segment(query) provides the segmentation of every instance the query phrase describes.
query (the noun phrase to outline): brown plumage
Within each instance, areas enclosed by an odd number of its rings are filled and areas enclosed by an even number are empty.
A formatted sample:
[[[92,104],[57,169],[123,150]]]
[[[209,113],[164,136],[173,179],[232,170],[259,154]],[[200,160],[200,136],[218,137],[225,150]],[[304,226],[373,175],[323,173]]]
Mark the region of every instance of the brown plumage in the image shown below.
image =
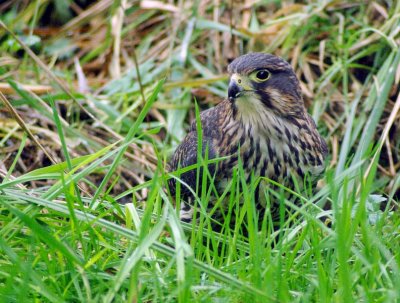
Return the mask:
[[[288,187],[292,187],[293,176],[301,181],[305,175],[310,175],[317,179],[324,169],[324,160],[327,153],[327,147],[324,140],[317,131],[315,123],[305,109],[298,80],[289,64],[281,58],[269,54],[259,53],[250,53],[234,60],[227,68],[231,76],[228,92],[228,97],[215,107],[201,113],[203,155],[208,150],[208,159],[219,157],[228,157],[216,164],[209,165],[210,175],[215,176],[216,188],[222,190],[232,176],[233,170],[237,165],[240,156],[245,175],[249,180],[252,173],[255,177],[263,176],[279,182]],[[194,121],[188,134],[176,150],[170,162],[170,171],[197,163],[198,136],[196,126],[196,121]],[[190,205],[194,201],[192,191],[196,192],[196,181],[197,173],[195,169],[182,174],[180,178],[185,184],[181,184],[181,196],[188,204],[181,209],[181,218],[187,221],[191,220],[191,209]],[[257,208],[265,206],[264,201],[260,197],[264,196],[260,189],[256,198]],[[170,179],[169,186],[171,194],[175,195],[176,179]]]

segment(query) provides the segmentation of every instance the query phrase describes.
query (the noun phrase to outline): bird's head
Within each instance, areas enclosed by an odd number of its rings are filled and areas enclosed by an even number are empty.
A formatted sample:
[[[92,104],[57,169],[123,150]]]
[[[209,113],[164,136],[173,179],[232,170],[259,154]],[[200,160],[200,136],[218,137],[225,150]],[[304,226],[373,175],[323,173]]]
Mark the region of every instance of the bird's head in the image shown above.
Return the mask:
[[[289,116],[294,117],[301,117],[305,111],[298,80],[290,64],[281,58],[270,54],[260,53],[250,53],[234,59],[228,67],[228,71],[230,74],[230,80],[228,92],[228,99],[239,112],[253,111],[262,112],[267,111],[283,117]]]

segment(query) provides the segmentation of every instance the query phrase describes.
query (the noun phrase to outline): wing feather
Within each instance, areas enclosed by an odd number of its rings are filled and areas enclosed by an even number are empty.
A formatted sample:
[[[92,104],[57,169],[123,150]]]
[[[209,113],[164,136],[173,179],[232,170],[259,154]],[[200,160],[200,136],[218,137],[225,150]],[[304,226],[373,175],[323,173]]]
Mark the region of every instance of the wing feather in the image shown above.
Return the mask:
[[[198,137],[196,132],[190,132],[176,150],[170,162],[170,170],[175,171],[181,168],[187,167],[198,163]],[[196,193],[196,184],[199,183],[198,192],[201,192],[201,183],[203,171],[203,167],[200,167],[199,178],[200,182],[197,182],[197,169],[195,168],[181,174],[180,179],[190,187]],[[216,156],[215,150],[213,146],[212,139],[208,137],[203,137],[202,144],[202,155],[204,159],[208,151],[207,159],[214,159]],[[187,186],[183,185],[181,187],[181,194],[184,199],[193,195]],[[176,184],[176,179],[169,179],[169,187],[171,195],[175,196]],[[208,169],[211,175],[214,175],[215,171],[215,164],[209,164]]]

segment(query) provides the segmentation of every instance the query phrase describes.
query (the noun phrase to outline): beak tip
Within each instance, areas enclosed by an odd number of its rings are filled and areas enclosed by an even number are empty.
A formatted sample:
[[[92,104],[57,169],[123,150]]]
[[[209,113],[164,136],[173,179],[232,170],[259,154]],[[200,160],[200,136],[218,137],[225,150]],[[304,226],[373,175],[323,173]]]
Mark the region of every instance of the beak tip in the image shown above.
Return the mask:
[[[228,98],[230,102],[234,102],[237,97],[238,99],[238,96],[242,90],[242,88],[237,85],[236,82],[232,81],[231,80],[228,90]]]

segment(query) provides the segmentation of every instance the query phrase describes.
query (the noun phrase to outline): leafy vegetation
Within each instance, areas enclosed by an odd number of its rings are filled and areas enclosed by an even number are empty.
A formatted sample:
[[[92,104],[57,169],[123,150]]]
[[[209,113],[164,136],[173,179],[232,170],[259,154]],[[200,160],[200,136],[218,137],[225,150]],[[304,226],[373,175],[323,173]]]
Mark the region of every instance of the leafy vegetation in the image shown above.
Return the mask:
[[[41,1],[5,0],[0,5],[0,198],[0,299],[6,302],[275,302],[395,302],[400,300],[400,218],[398,207],[400,192],[400,1],[302,1],[298,4],[291,1],[133,1],[121,0]],[[271,52],[291,62],[299,78],[307,106],[329,146],[330,154],[326,172],[316,194],[295,193],[302,203],[296,204],[271,191],[269,197],[280,201],[280,218],[275,222],[268,211],[260,227],[252,198],[253,184],[240,190],[243,177],[239,169],[224,194],[237,215],[235,228],[226,223],[220,232],[212,231],[212,219],[206,210],[212,190],[199,193],[199,210],[196,223],[186,224],[179,221],[173,200],[164,189],[167,178],[178,178],[182,171],[166,173],[167,159],[188,130],[188,124],[198,116],[198,110],[213,106],[225,97],[227,89],[226,65],[237,56],[252,51]]]

